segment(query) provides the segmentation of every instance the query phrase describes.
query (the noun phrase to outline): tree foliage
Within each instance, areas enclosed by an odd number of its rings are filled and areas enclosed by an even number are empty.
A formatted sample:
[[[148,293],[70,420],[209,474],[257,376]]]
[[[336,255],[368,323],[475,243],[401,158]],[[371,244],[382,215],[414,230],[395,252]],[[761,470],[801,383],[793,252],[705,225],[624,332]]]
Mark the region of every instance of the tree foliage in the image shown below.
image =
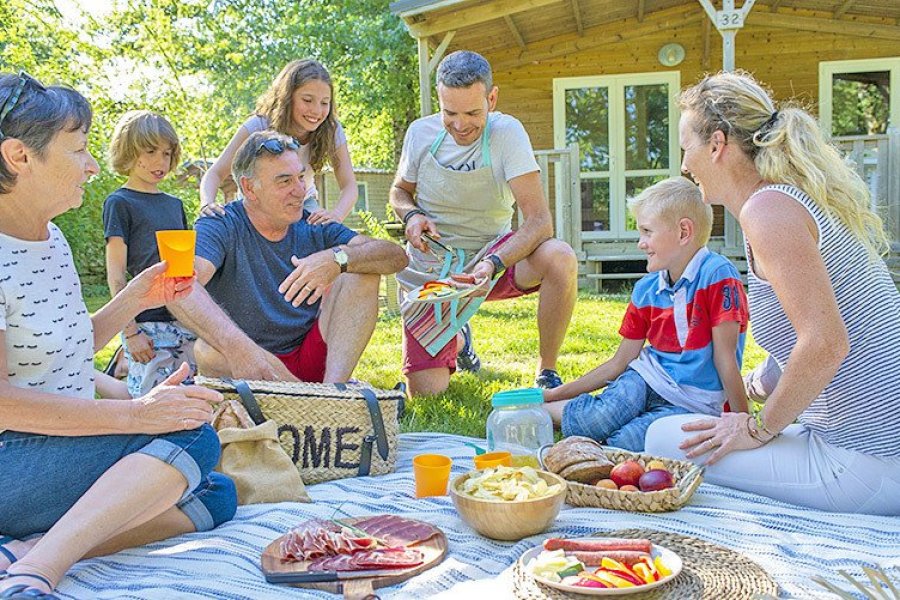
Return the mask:
[[[418,90],[415,44],[400,20],[389,13],[388,0],[131,0],[115,2],[111,11],[96,17],[83,12],[74,23],[61,14],[52,0],[5,0],[0,3],[0,72],[24,69],[48,83],[65,83],[87,95],[96,113],[89,147],[102,164],[115,121],[128,109],[143,108],[158,111],[173,122],[183,143],[185,160],[214,159],[253,108],[257,99],[287,61],[312,56],[326,65],[335,81],[337,113],[347,132],[353,164],[392,169],[396,161],[406,127],[417,115]],[[103,164],[101,174],[90,184],[83,207],[57,219],[71,242],[81,274],[102,279],[104,258],[100,212],[104,198],[123,181]],[[178,185],[170,175],[163,188],[181,197],[190,213],[195,213],[198,200],[196,185]]]

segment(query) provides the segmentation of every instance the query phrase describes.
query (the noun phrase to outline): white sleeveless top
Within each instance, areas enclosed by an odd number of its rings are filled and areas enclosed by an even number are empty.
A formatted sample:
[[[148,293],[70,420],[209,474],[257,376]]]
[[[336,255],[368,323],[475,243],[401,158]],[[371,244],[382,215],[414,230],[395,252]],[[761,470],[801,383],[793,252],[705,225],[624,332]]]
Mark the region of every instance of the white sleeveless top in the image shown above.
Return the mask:
[[[883,260],[872,260],[865,248],[838,220],[830,220],[806,193],[790,185],[780,184],[768,186],[758,191],[774,190],[792,197],[807,209],[818,227],[819,250],[824,262],[850,342],[850,351],[832,381],[800,416],[799,421],[830,444],[876,456],[900,457],[900,297]],[[754,339],[772,356],[783,369],[796,342],[797,336],[769,283],[758,278],[754,271],[751,246],[747,243],[747,254],[750,267],[748,275],[750,317]]]

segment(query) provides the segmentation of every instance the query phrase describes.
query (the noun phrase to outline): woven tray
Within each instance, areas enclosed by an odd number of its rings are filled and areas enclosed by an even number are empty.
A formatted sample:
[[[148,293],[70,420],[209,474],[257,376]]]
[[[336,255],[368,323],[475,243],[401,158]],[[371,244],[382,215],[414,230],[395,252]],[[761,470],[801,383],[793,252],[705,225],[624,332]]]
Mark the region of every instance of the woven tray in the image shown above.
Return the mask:
[[[702,481],[703,468],[687,461],[658,457],[646,454],[637,454],[619,449],[604,447],[607,457],[616,464],[629,459],[635,460],[645,467],[650,460],[658,460],[663,462],[672,475],[676,486],[669,489],[650,492],[625,492],[597,487],[568,480],[566,502],[573,506],[597,507],[612,510],[619,510],[635,512],[663,512],[677,510],[686,505]]]
[[[778,597],[778,586],[759,565],[735,551],[695,538],[674,533],[637,529],[629,529],[609,532],[599,532],[595,535],[624,538],[646,538],[678,554],[683,560],[683,570],[675,579],[659,588],[643,593],[627,595],[628,600],[750,600],[757,594],[768,594]],[[513,584],[515,596],[523,600],[570,599],[584,600],[585,596],[568,593],[537,583],[519,559],[513,567]]]

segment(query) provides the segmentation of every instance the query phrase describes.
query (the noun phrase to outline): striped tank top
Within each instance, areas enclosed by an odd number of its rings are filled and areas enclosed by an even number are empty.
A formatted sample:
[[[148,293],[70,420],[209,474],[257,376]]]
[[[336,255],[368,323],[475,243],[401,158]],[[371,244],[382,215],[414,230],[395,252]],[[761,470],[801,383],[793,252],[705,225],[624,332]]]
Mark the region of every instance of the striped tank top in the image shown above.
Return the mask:
[[[831,220],[806,193],[790,185],[769,185],[759,191],[774,190],[794,198],[811,214],[818,228],[819,250],[825,264],[850,341],[850,351],[832,381],[799,417],[799,422],[818,434],[829,444],[881,457],[900,457],[900,317],[900,296],[883,260],[872,261],[866,250],[837,219]],[[796,335],[770,284],[754,274],[751,246],[747,243],[747,254],[750,267],[748,277],[750,318],[753,336],[757,343],[771,355],[783,369],[796,342]]]

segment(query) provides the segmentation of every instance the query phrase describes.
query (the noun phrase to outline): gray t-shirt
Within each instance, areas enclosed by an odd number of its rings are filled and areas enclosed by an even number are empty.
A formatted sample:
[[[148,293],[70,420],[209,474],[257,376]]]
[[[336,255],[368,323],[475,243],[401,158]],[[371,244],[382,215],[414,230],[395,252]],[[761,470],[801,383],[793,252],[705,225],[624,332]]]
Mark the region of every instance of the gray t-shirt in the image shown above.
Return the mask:
[[[513,117],[499,112],[492,112],[489,116],[491,126],[489,143],[493,176],[498,184],[507,187],[510,180],[521,175],[540,170],[528,135],[520,121]],[[398,172],[405,181],[417,183],[420,163],[427,155],[432,144],[444,128],[440,113],[415,120],[406,131]],[[468,146],[459,146],[448,132],[434,157],[441,166],[458,171],[471,171],[483,166],[481,138]]]
[[[312,168],[307,168],[304,178],[306,186],[306,197],[303,209],[312,211],[319,207],[318,200],[318,192],[315,183],[315,173]],[[269,129],[270,125],[268,119],[259,115],[254,115],[244,122],[243,126],[249,134]],[[334,140],[335,150],[347,144],[347,139],[344,130],[339,122],[335,131]],[[298,153],[303,164],[309,166],[310,162],[310,145],[301,143]]]
[[[105,238],[121,237],[127,247],[126,271],[132,277],[160,261],[155,231],[189,229],[182,201],[176,197],[163,193],[146,193],[124,188],[119,188],[107,197],[103,206],[102,216]],[[168,322],[176,320],[164,306],[142,312],[136,318],[136,322]]]
[[[249,220],[243,201],[236,201],[224,206],[225,216],[202,217],[194,224],[197,235],[196,254],[212,263],[217,270],[205,287],[214,300],[254,342],[269,352],[283,354],[299,346],[318,316],[320,301],[312,305],[304,303],[297,307],[286,301],[277,288],[294,269],[291,257],[303,258],[325,249],[347,243],[358,234],[338,222],[313,226],[307,222],[308,213],[290,227],[286,236],[281,241],[273,242],[261,236]]]

